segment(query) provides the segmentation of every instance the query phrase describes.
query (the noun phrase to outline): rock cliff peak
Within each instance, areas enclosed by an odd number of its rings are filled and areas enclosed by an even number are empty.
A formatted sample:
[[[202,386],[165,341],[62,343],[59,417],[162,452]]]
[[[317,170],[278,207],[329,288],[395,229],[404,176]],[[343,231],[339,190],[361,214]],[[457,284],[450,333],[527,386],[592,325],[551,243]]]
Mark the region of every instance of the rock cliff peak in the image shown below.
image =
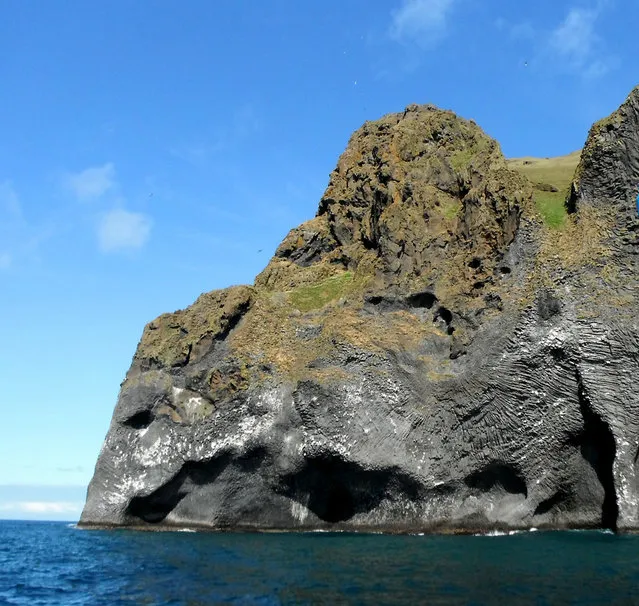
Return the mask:
[[[562,527],[639,528],[638,441],[639,398],[635,385],[639,362],[636,195],[639,188],[639,88],[634,91],[619,110],[592,127],[574,177],[562,175],[567,191],[538,177],[574,169],[578,154],[557,162],[505,161],[498,145],[474,123],[434,107],[415,105],[365,124],[354,133],[331,176],[315,217],[289,233],[254,284],[203,294],[190,308],[161,316],[147,325],[121,391],[80,522],[86,525],[193,526],[212,528],[342,529],[479,531],[497,528]]]

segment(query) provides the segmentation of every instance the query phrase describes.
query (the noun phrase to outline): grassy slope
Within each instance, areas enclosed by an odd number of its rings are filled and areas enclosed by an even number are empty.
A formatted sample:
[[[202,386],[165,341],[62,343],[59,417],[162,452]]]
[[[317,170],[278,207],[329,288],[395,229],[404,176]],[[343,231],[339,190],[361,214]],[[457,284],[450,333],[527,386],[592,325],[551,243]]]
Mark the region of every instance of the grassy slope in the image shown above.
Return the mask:
[[[349,271],[344,273],[332,276],[315,285],[309,286],[303,286],[290,291],[289,296],[291,302],[294,307],[303,312],[321,308],[330,302],[344,295],[353,281],[353,274]]]
[[[534,196],[538,209],[547,225],[554,228],[559,228],[563,226],[566,218],[564,203],[568,190],[580,157],[581,151],[577,151],[568,155],[554,158],[533,158],[529,157],[510,159],[508,161],[509,166],[523,174],[534,184],[545,184],[553,186],[558,190],[557,192],[543,191],[535,188]]]

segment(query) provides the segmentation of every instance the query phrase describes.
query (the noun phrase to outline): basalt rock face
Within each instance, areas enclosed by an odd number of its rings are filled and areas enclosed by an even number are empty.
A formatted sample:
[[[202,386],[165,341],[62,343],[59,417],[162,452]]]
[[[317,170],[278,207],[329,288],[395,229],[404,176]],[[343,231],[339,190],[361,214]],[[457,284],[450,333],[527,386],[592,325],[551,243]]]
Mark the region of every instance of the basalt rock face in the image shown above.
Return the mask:
[[[639,398],[635,384],[639,371],[636,186],[639,182],[639,93],[636,89],[618,112],[591,130],[567,204],[571,214],[563,230],[551,230],[538,218],[527,179],[508,169],[498,145],[472,123],[430,106],[415,106],[363,126],[353,136],[333,173],[315,218],[290,232],[252,287],[237,287],[205,294],[186,310],[163,316],[147,325],[122,388],[81,517],[83,525],[188,526],[234,529],[372,529],[388,531],[478,531],[496,528],[563,527],[639,527]]]

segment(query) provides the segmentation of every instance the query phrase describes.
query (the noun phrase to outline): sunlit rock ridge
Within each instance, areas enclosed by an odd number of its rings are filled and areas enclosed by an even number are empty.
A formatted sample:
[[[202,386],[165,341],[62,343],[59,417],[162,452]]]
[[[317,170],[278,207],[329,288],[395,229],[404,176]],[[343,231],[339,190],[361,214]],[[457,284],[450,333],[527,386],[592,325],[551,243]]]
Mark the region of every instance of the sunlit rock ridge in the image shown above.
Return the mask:
[[[499,529],[601,527],[624,530],[639,529],[639,389],[638,283],[639,87],[614,114],[592,126],[569,187],[559,194],[553,184],[529,179],[532,162],[507,163],[498,145],[474,123],[433,107],[415,105],[365,124],[353,134],[332,175],[314,218],[289,232],[253,286],[237,286],[204,294],[187,309],[161,316],[146,326],[123,385],[80,519],[84,526],[197,527],[216,529],[321,529],[469,532]]]

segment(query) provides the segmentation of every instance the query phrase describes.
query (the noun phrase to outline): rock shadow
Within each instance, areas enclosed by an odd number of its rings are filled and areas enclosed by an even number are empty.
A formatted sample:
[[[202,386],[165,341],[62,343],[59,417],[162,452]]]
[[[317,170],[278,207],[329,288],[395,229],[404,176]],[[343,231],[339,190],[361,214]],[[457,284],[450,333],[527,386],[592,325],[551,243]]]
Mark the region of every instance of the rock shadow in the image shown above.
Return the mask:
[[[282,494],[304,505],[321,520],[328,523],[346,522],[358,514],[374,511],[385,499],[414,501],[418,500],[422,485],[397,467],[367,469],[354,462],[345,460],[333,454],[326,454],[307,459],[300,470],[283,478],[281,490]]]

